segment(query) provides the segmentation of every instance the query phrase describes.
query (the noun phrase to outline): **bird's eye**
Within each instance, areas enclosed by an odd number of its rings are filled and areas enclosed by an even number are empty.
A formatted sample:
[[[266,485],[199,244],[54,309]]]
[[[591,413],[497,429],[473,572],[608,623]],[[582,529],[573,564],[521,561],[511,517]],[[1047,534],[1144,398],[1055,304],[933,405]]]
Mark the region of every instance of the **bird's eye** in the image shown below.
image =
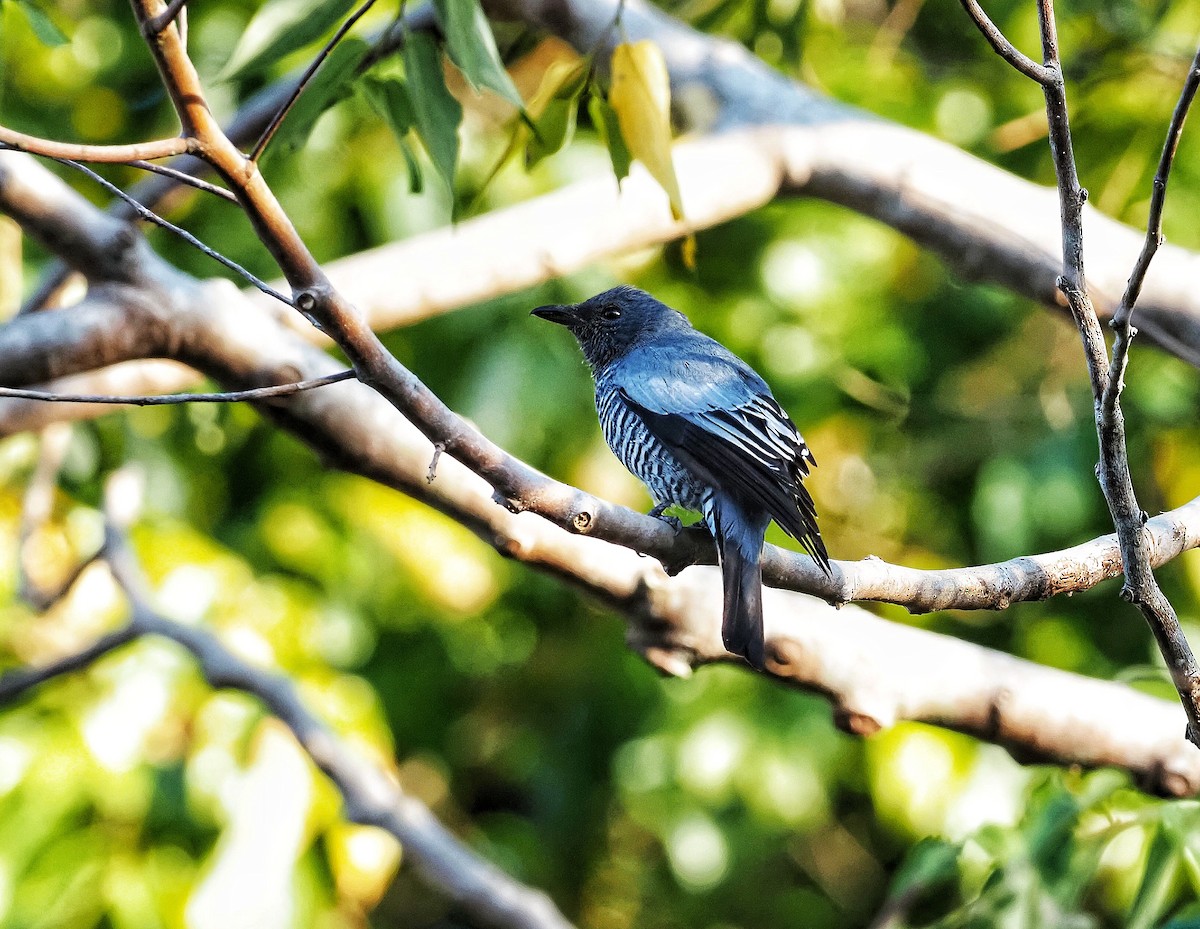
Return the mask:
[[[599,314],[602,319],[609,321],[616,320],[622,315],[620,308],[610,305],[603,308]]]

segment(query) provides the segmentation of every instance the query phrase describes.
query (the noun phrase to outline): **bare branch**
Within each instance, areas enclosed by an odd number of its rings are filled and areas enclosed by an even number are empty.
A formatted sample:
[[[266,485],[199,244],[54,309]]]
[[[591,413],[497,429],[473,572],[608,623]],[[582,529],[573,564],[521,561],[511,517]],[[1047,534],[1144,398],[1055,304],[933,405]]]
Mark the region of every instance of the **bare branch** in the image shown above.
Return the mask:
[[[339,333],[364,352],[363,367],[388,379],[390,389],[408,390],[413,415],[427,433],[444,428],[456,436],[460,447],[442,458],[432,485],[426,480],[434,446],[419,437],[387,404],[365,391],[306,393],[285,407],[267,409],[268,415],[309,442],[330,462],[400,487],[468,525],[506,554],[577,581],[612,602],[627,602],[638,609],[637,591],[648,584],[675,585],[653,562],[637,558],[634,551],[661,553],[665,561],[677,565],[691,543],[655,521],[606,504],[543,477],[483,440],[437,403],[411,374],[376,355],[355,319],[334,295],[313,292],[311,307],[347,328]],[[270,318],[248,312],[231,297],[215,302],[207,290],[182,283],[160,290],[147,273],[133,312],[160,312],[156,325],[134,328],[159,341],[149,350],[183,354],[188,362],[233,384],[287,366],[307,375],[323,373],[332,360],[286,336]],[[509,499],[514,509],[529,509],[628,546],[626,551],[558,529],[529,514],[514,514],[492,503],[497,483],[489,483],[494,475],[506,476],[521,496]],[[14,367],[0,364],[7,378],[68,373],[53,346],[66,344],[67,332],[31,346],[54,354]],[[30,353],[31,343],[19,335],[25,325],[62,326],[69,316],[50,313],[27,317],[0,331],[0,344],[9,333],[8,351]],[[111,304],[92,300],[70,312],[70,322],[91,339],[103,338],[91,315],[109,311]],[[292,263],[284,267],[297,277],[307,273],[305,253],[289,253],[290,237],[275,241],[277,251]],[[974,731],[982,726],[950,706],[935,721]],[[1116,741],[1129,748],[1130,766],[1141,771],[1146,759],[1123,727]],[[269,199],[260,199],[251,214],[265,227],[278,218]],[[1060,747],[1035,741],[1021,744],[1041,758]],[[619,567],[611,585],[604,581],[601,567],[612,557]],[[846,683],[830,677],[827,687],[812,683],[829,693],[839,693]],[[111,344],[98,353],[112,360],[117,353]],[[131,357],[147,348],[119,346]],[[656,572],[653,581],[628,565]],[[87,353],[79,348],[65,357],[81,358]],[[1035,729],[1019,735],[1021,739],[1036,738]],[[1077,747],[1062,750],[1073,758]]]
[[[301,392],[356,378],[355,371],[345,370],[336,373],[306,380],[273,386],[226,392],[204,393],[186,393],[128,396],[118,396],[99,394],[71,394],[13,388],[0,387],[0,397],[45,402],[148,406],[190,403],[214,403],[251,402],[290,396]]]
[[[160,14],[150,21],[149,31],[154,34],[160,33],[171,25],[183,10],[189,0],[171,0]]]
[[[347,18],[304,72],[290,95],[266,127],[251,151],[249,157],[250,161],[257,162],[285,118],[332,51],[345,35],[374,4],[376,0],[365,0],[353,14]]]
[[[236,204],[238,199],[229,191],[186,173],[165,165],[157,165],[151,162],[143,161],[128,162],[129,166],[167,177],[181,184],[209,193],[227,201]],[[131,195],[136,202],[136,196]]]
[[[243,267],[205,244],[192,234],[165,219],[139,203],[126,193],[84,165],[72,160],[55,158],[54,160],[83,173],[110,192],[129,204],[139,217],[172,232],[201,252],[234,272],[249,282],[262,292],[287,305],[292,306],[291,300]]]
[[[83,650],[73,653],[39,668],[23,668],[9,671],[0,676],[0,704],[13,702],[31,690],[54,679],[86,669],[104,656],[136,639],[139,634],[134,628],[127,626],[104,636]]]
[[[188,153],[194,148],[189,138],[179,137],[148,142],[123,145],[91,145],[59,142],[37,138],[0,126],[0,141],[6,148],[52,158],[95,163],[127,163],[164,158]]]
[[[1136,604],[1151,628],[1188,717],[1188,739],[1200,749],[1200,669],[1173,608],[1154,578],[1144,525],[1148,519],[1138,503],[1130,475],[1123,416],[1118,400],[1119,388],[1109,383],[1121,372],[1111,372],[1102,330],[1087,292],[1083,247],[1083,205],[1087,196],[1079,182],[1073,150],[1052,0],[1037,0],[1045,66],[1052,71],[1052,80],[1042,81],[1051,146],[1059,192],[1063,271],[1059,282],[1080,333],[1092,387],[1100,455],[1098,476],[1120,543],[1125,581],[1121,597]],[[1181,98],[1179,128],[1187,108]],[[1118,360],[1124,365],[1127,343]]]
[[[1130,346],[1136,332],[1130,321],[1133,309],[1138,299],[1151,262],[1163,241],[1162,230],[1162,219],[1168,180],[1185,121],[1200,84],[1200,50],[1198,48],[1171,119],[1153,183],[1145,240],[1127,284],[1125,291],[1110,324],[1115,333],[1110,374],[1102,397],[1102,417],[1108,420],[1112,419],[1123,387]]]
[[[1040,84],[1044,84],[1054,79],[1054,72],[1025,55],[1009,42],[1000,30],[990,19],[976,0],[960,0],[964,9],[995,51],[1006,61],[1021,73]]]
[[[573,929],[548,896],[517,881],[469,849],[447,830],[422,803],[404,793],[394,779],[359,755],[306,707],[290,679],[244,662],[207,630],[174,622],[153,610],[139,567],[122,531],[110,521],[107,529],[103,557],[129,601],[132,615],[128,624],[78,652],[36,669],[19,669],[0,676],[0,703],[11,702],[43,683],[85,669],[110,652],[148,634],[172,640],[192,654],[211,687],[234,689],[253,695],[290,729],[297,741],[341,793],[344,803],[343,815],[350,822],[383,828],[402,844],[411,866],[425,883],[442,894],[475,923],[501,929]]]

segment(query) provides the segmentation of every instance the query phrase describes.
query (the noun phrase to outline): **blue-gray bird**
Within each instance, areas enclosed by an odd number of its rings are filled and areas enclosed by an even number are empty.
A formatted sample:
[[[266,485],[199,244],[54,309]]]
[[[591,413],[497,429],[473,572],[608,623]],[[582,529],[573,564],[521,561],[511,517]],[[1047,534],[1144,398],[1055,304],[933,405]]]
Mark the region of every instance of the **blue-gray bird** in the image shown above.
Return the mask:
[[[657,503],[650,514],[659,517],[673,504],[699,513],[716,541],[724,586],[722,636],[726,648],[761,670],[765,665],[760,561],[766,530],[772,518],[805,548],[826,574],[830,573],[829,558],[818,529],[814,503],[801,481],[817,463],[804,441],[761,377],[722,345],[694,329],[685,316],[635,287],[619,286],[578,304],[546,306],[533,310],[533,315],[566,326],[576,337],[594,376],[598,416],[608,445],[628,469],[646,484]]]

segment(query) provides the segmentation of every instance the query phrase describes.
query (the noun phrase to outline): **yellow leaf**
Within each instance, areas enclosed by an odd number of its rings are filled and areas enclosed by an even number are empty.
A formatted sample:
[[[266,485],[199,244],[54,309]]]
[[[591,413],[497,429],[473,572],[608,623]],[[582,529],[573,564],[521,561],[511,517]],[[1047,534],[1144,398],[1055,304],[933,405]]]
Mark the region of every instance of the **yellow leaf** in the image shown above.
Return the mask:
[[[668,195],[673,217],[678,220],[683,218],[681,195],[671,156],[670,105],[670,85],[665,61],[659,47],[652,40],[624,43],[613,49],[609,102],[616,113],[621,132],[631,155],[643,164]]]

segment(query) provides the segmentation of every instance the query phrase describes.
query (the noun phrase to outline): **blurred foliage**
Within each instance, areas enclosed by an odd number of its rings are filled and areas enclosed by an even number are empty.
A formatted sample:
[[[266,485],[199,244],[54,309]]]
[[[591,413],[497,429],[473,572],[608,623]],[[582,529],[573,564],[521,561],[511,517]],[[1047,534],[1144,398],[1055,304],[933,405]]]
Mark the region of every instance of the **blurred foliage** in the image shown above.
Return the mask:
[[[1194,926],[1200,923],[1200,808],[1140,796],[1122,775],[1022,768],[1000,749],[929,727],[904,724],[864,742],[839,734],[824,701],[728,668],[706,668],[689,681],[661,680],[624,647],[620,622],[556,582],[504,561],[464,529],[384,488],[323,470],[310,452],[242,408],[141,409],[75,427],[53,521],[17,551],[20,495],[38,456],[33,436],[0,442],[0,668],[49,660],[118,624],[124,607],[102,570],[89,570],[65,602],[40,617],[15,600],[17,557],[44,581],[63,575],[99,543],[97,500],[104,475],[129,460],[147,473],[149,509],[134,538],[165,612],[214,627],[237,652],[293,675],[310,704],[484,854],[549,892],[584,927],[887,927]],[[694,272],[674,245],[388,334],[389,347],[456,409],[535,466],[617,501],[646,508],[646,494],[602,446],[585,371],[565,334],[529,321],[526,310],[630,279],[679,307],[765,374],[822,461],[812,483],[831,552],[935,568],[1060,547],[1110,530],[1091,471],[1096,448],[1077,337],[1065,322],[998,289],[964,284],[891,230],[842,209],[805,201],[779,203],[699,235]],[[186,655],[149,640],[128,648],[0,713],[0,927],[460,926],[409,874],[389,837],[341,822],[335,793],[254,700],[208,690]],[[482,48],[473,4],[445,1],[455,11],[453,70],[420,42],[352,84],[353,59],[318,88],[322,105],[293,114],[263,167],[312,249],[324,260],[446,224],[452,213],[496,208],[608,170],[617,119],[595,87],[583,94],[561,51],[507,24]],[[668,9],[843,100],[940,137],[1038,182],[1052,180],[1038,89],[1001,64],[955,4],[904,0],[680,0]],[[1059,12],[1081,173],[1094,205],[1130,223],[1143,223],[1161,137],[1200,27],[1200,10],[1179,0],[1087,0]],[[175,132],[159,81],[122,1],[0,0],[0,118],[14,128],[88,143],[136,140]],[[1110,583],[1089,594],[985,614],[886,615],[1076,672],[1128,680],[1170,698],[1150,636]],[[1126,396],[1132,458],[1143,505],[1151,512],[1183,503],[1200,487],[1197,376],[1188,367],[1139,343]],[[348,4],[329,1],[268,55],[246,46],[262,13],[251,0],[205,0],[190,11],[190,47],[222,118],[269,81],[306,63]],[[226,203],[184,196],[169,215],[258,274],[272,277],[270,257]],[[1166,231],[1172,242],[1199,249],[1200,145],[1185,135],[1167,200]],[[1189,555],[1162,571],[1163,582],[1195,639],[1200,562]],[[1022,49],[1038,47],[1032,6],[999,0],[988,11]],[[147,233],[169,259],[200,276],[224,271],[156,229]],[[33,245],[3,253],[33,287],[46,256]],[[487,86],[507,95],[502,60],[529,109],[524,124]],[[398,11],[381,2],[363,26],[381,28]],[[527,161],[506,156],[518,132]],[[418,182],[431,168],[454,185]],[[104,167],[125,185],[135,171]]]

